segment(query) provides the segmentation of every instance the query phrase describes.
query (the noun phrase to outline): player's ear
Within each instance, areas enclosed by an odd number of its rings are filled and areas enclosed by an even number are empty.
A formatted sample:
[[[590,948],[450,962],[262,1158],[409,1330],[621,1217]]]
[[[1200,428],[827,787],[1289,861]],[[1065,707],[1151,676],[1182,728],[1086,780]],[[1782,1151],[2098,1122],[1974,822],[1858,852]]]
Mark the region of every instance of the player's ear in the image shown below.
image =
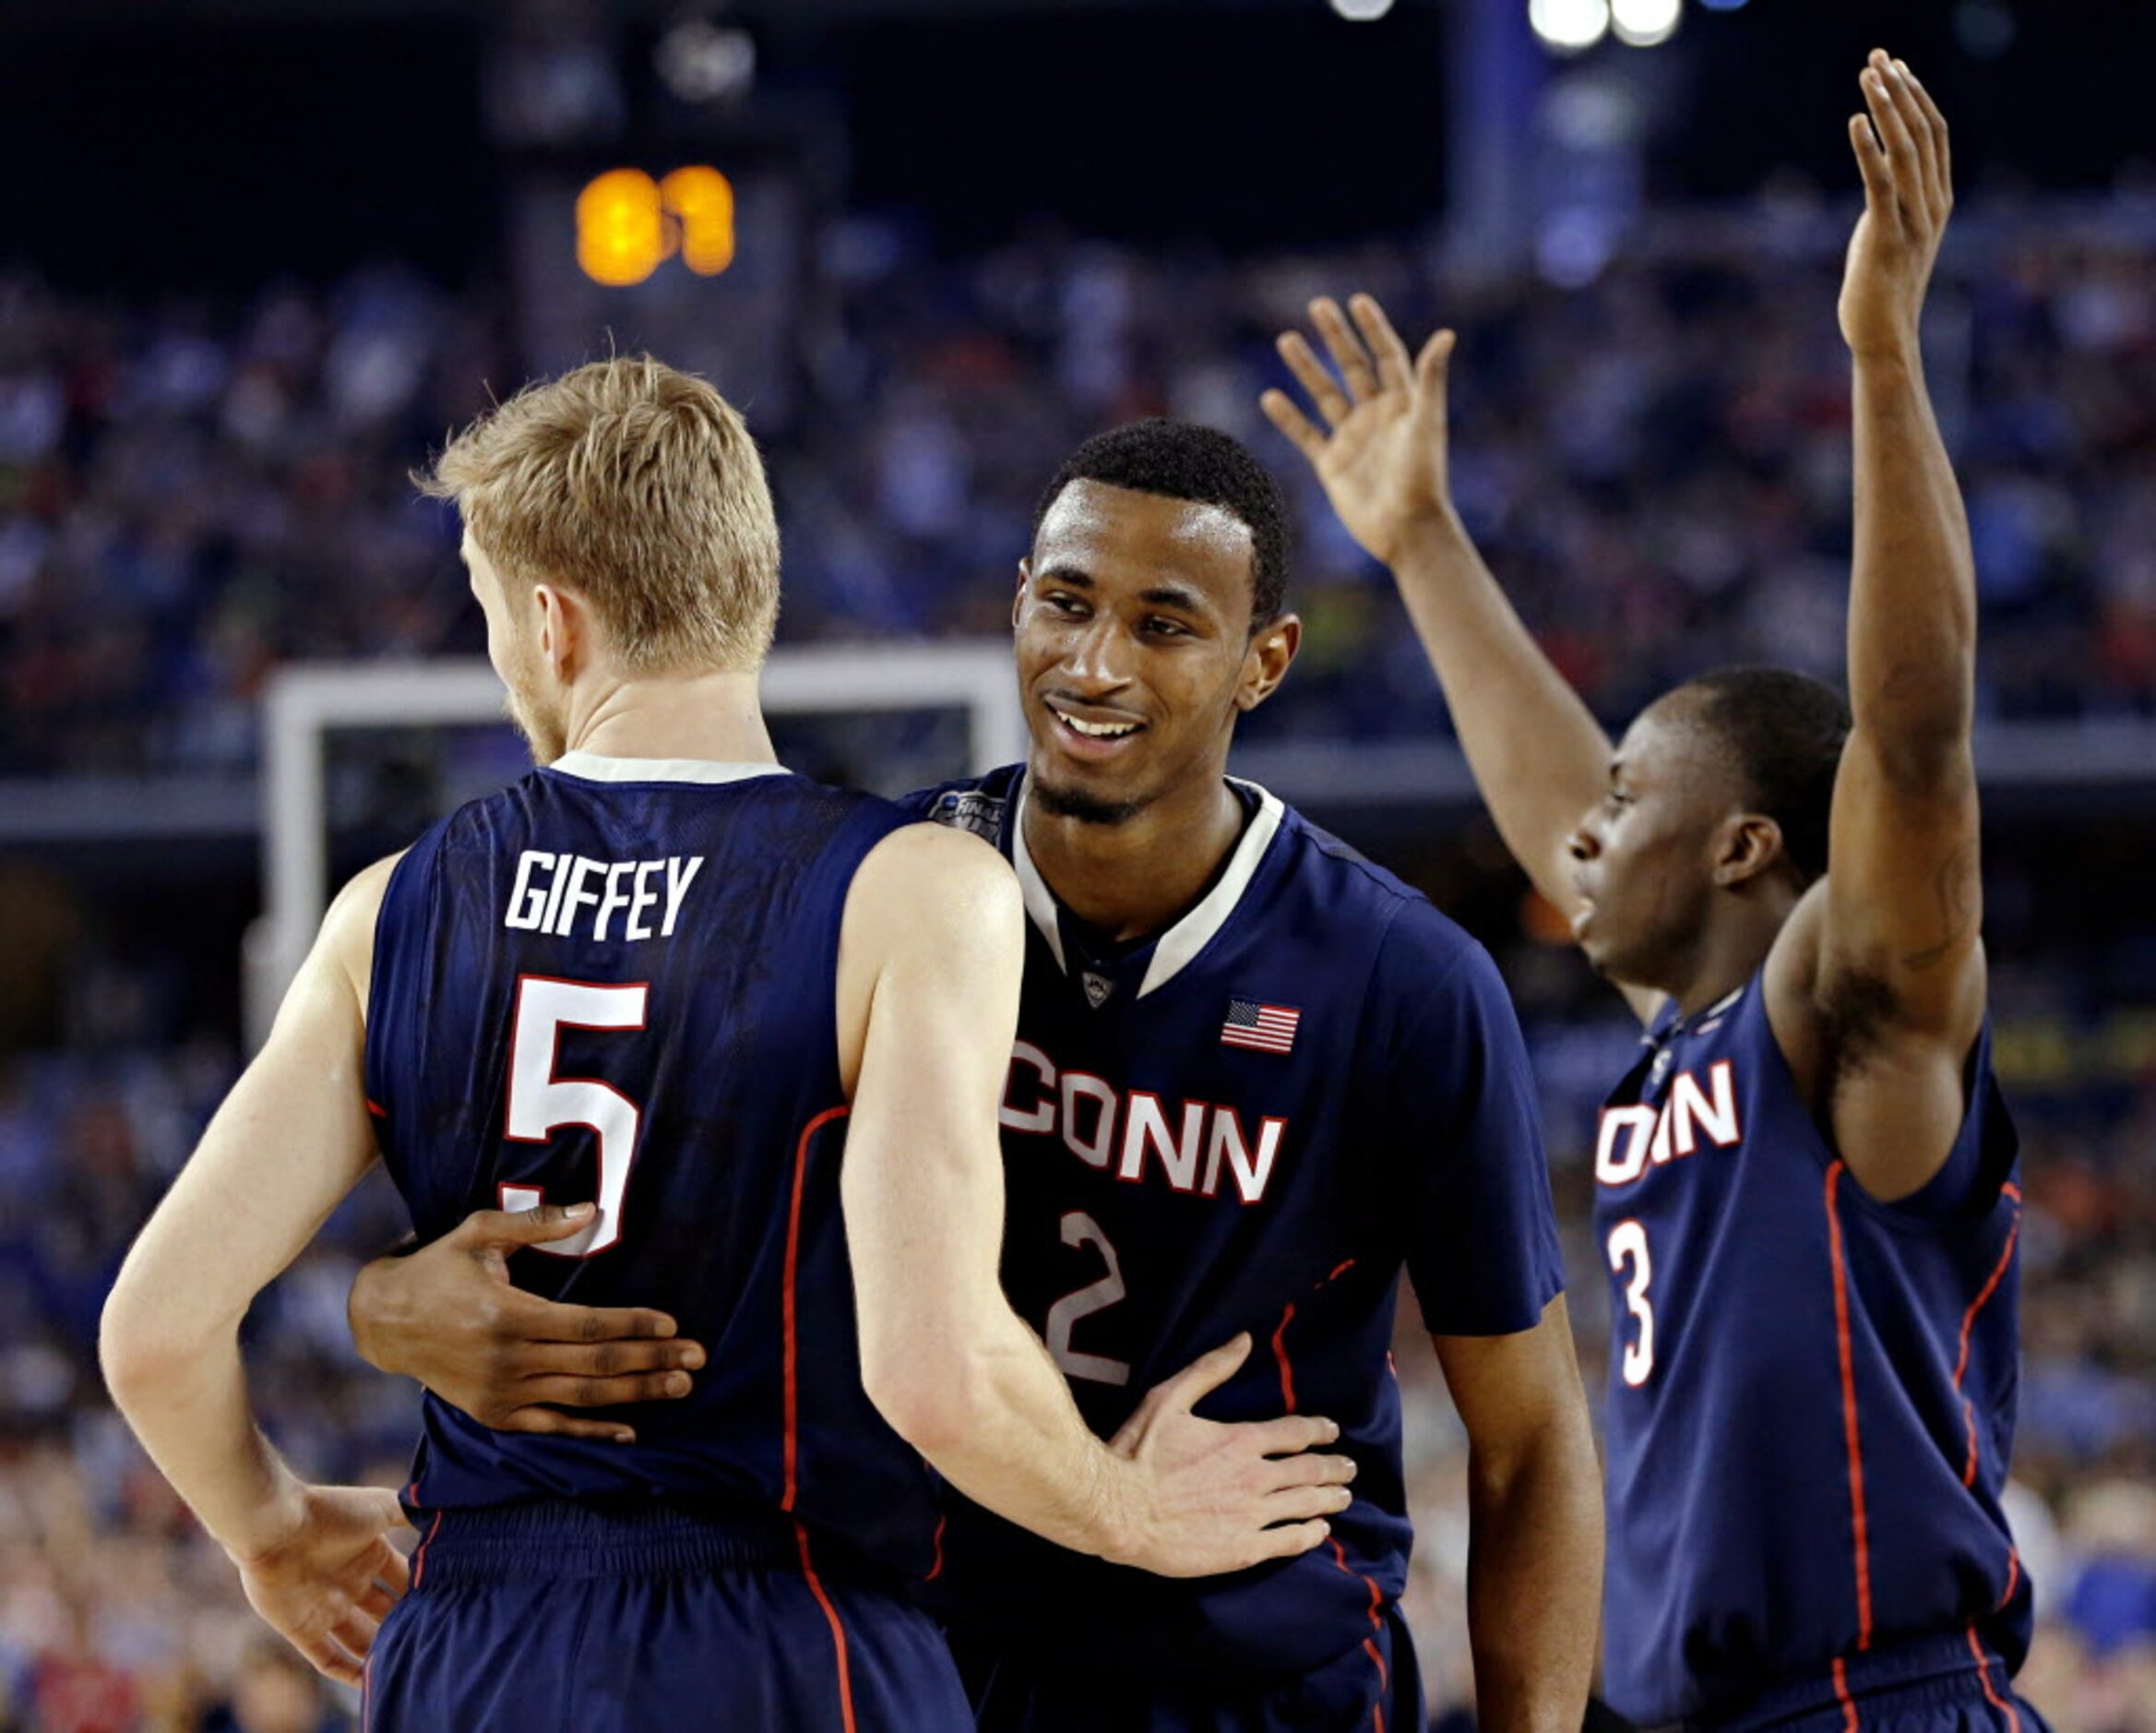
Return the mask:
[[[532,601],[536,613],[535,638],[541,662],[558,678],[565,678],[576,663],[590,655],[590,614],[581,598],[563,588],[544,581],[532,585]]]
[[[1256,629],[1246,651],[1235,701],[1238,708],[1247,712],[1264,702],[1281,683],[1299,649],[1301,631],[1300,616],[1284,612]]]
[[[1017,580],[1012,607],[1012,623],[1014,629],[1018,627],[1030,574],[1030,556],[1021,558],[1018,565]]]
[[[1785,856],[1784,839],[1776,820],[1761,814],[1737,814],[1725,820],[1716,834],[1712,877],[1718,888],[1733,889],[1773,869]]]

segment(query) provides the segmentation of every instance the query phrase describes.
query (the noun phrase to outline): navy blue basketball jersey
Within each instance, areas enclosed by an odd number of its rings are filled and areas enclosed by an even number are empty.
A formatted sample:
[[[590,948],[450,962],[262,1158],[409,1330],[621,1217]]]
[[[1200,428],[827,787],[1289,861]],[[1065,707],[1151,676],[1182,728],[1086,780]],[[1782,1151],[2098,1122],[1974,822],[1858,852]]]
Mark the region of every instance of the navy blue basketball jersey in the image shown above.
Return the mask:
[[[387,1163],[423,1240],[444,1234],[474,1209],[598,1201],[599,1218],[578,1237],[514,1254],[513,1279],[550,1299],[665,1309],[709,1354],[690,1397],[621,1409],[638,1435],[634,1445],[494,1431],[429,1395],[409,1502],[421,1511],[491,1505],[524,1499],[649,1500],[752,1515],[783,1512],[883,1562],[919,1574],[932,1563],[935,1488],[920,1458],[883,1421],[864,1394],[838,1182],[846,1116],[839,1069],[835,980],[841,915],[857,865],[908,816],[886,801],[823,787],[771,768],[571,755],[430,829],[394,868],[379,917],[366,1034],[366,1087]]]
[[[2029,1643],[2031,1599],[1999,1502],[2012,1441],[2017,1379],[2017,1140],[1991,1070],[1988,1030],[1970,1057],[1965,1122],[1941,1177],[1908,1201],[1886,1206],[1864,1193],[1807,1113],[1769,1025],[1759,975],[1687,1022],[1666,1010],[1601,1115],[1596,1158],[1596,1232],[1613,1274],[1614,1322],[1606,1426],[1609,1536],[1603,1688],[1612,1705],[1644,1725],[1737,1711],[1773,1685],[1842,1703],[1869,1658],[1919,1638],[1951,1638],[1986,1692],[2002,1700]]]
[[[1113,1436],[1150,1386],[1245,1330],[1255,1338],[1251,1358],[1199,1411],[1215,1420],[1257,1420],[1295,1410],[1332,1416],[1359,1465],[1352,1507],[1332,1520],[1332,1541],[1302,1557],[1210,1580],[1164,1580],[1054,1548],[962,1501],[954,1504],[943,1549],[952,1619],[969,1639],[1058,1667],[1256,1682],[1313,1673],[1363,1648],[1378,1672],[1388,1606],[1403,1589],[1411,1535],[1402,1485],[1400,1401],[1388,1357],[1403,1262],[1434,1333],[1480,1335],[1530,1329],[1563,1285],[1532,1090],[1511,1003],[1487,954],[1419,894],[1248,784],[1246,829],[1209,893],[1170,928],[1137,947],[1104,945],[1055,902],[1022,842],[1023,772],[1012,768],[915,797],[918,810],[990,839],[1014,862],[1030,919],[1018,1034],[1001,1112],[1007,1199],[1002,1275],[1016,1310],[1042,1335],[1095,1432]]]

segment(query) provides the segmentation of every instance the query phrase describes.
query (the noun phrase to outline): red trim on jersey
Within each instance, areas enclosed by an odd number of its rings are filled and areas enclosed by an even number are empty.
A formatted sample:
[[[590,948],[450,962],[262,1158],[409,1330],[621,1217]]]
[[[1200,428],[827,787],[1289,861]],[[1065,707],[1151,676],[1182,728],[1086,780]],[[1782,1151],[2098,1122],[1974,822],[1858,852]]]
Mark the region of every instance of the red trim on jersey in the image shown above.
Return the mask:
[[[1351,1256],[1334,1267],[1326,1278],[1327,1283],[1336,1280],[1354,1266],[1356,1260]]]
[[[933,1538],[934,1554],[932,1565],[923,1581],[934,1581],[939,1577],[944,1568],[943,1542],[947,1524],[947,1512],[939,1514]]]
[[[1966,1312],[1960,1327],[1958,1358],[1953,1380],[1955,1391],[1959,1393],[1970,1357],[1972,1326],[1979,1312],[1995,1292],[2010,1267],[2018,1238],[2019,1224],[2018,1215],[2009,1230],[1997,1265]],[[1961,1403],[1968,1437],[1968,1448],[1963,1478],[1963,1486],[1972,1488],[1978,1468],[1979,1444],[1972,1403],[1964,1396]]]
[[[832,1632],[836,1655],[838,1686],[844,1733],[856,1733],[856,1724],[852,1696],[848,1648],[842,1624],[813,1566],[807,1532],[797,1520],[794,1524],[804,1573],[814,1596],[823,1611]]]
[[[825,1125],[850,1113],[850,1107],[841,1106],[825,1110],[807,1122],[797,1142],[783,1268],[783,1486],[780,1508],[789,1512],[794,1511],[798,1491],[798,1401],[796,1307],[796,1279],[806,1162],[811,1140]],[[841,1639],[841,1668],[843,1672],[843,1650]],[[802,1542],[805,1558],[805,1536]]]
[[[1973,1623],[1967,1627],[1967,1642],[1975,1663],[1984,1697],[1993,1707],[2005,1715],[2011,1733],[2020,1733],[2020,1725],[2017,1710],[2010,1700],[2003,1700],[1994,1690],[1988,1674],[1988,1664]]]
[[[1848,1690],[1846,1676],[1846,1663],[1842,1657],[1835,1656],[1831,1664],[1832,1677],[1837,1699],[1844,1713],[1843,1733],[1858,1733],[1859,1721],[1854,1703]]]
[[[1272,1348],[1279,1367],[1281,1390],[1286,1411],[1291,1414],[1298,1411],[1291,1361],[1284,1341],[1285,1332],[1295,1312],[1295,1306],[1291,1302],[1285,1306],[1280,1321],[1271,1338]]]
[[[1825,1200],[1834,1289],[1835,1315],[1852,1515],[1859,1631],[1857,1648],[1867,1651],[1872,1636],[1872,1616],[1868,1531],[1849,1310],[1847,1271],[1836,1203],[1839,1183],[1846,1164],[1837,1158],[1828,1169],[1825,1179]]]
[[[2002,1182],[2001,1192],[2019,1205],[2022,1200],[2022,1195],[2017,1185],[2010,1181]]]
[[[413,1553],[411,1563],[411,1587],[416,1591],[422,1584],[426,1560],[426,1552],[441,1524],[445,1512],[438,1510],[426,1534]]]
[[[1373,1578],[1353,1570],[1347,1561],[1343,1546],[1337,1536],[1328,1536],[1336,1566],[1342,1572],[1358,1578],[1369,1591],[1370,1604],[1366,1611],[1374,1631],[1383,1631],[1382,1592]],[[1389,1690],[1389,1672],[1381,1652],[1373,1638],[1364,1640],[1363,1647],[1377,1670],[1381,1694]],[[1374,1710],[1374,1727],[1376,1733],[1383,1733],[1384,1725],[1381,1702]]]
[[[371,1097],[364,1097],[364,1103],[367,1113],[378,1118],[387,1118],[387,1115],[385,1107]]]
[[[1994,1610],[2002,1610],[2010,1601],[2019,1584],[2019,1566],[2018,1548],[2010,1547],[2007,1584]]]

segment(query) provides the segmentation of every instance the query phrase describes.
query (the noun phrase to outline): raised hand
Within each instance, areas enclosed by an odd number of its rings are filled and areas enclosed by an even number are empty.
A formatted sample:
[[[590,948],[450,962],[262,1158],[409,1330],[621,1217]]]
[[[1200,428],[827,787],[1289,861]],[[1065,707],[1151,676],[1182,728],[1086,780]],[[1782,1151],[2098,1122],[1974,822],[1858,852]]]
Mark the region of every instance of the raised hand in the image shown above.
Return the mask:
[[[1299,330],[1281,334],[1277,348],[1326,424],[1322,432],[1284,391],[1270,388],[1259,400],[1265,414],[1309,460],[1344,526],[1368,553],[1389,567],[1417,533],[1452,514],[1447,471],[1446,374],[1455,338],[1450,330],[1437,331],[1413,359],[1376,300],[1365,293],[1351,298],[1353,325],[1328,296],[1311,303],[1311,319],[1340,375],[1337,381]]]
[[[408,1526],[396,1493],[380,1488],[292,1485],[290,1519],[283,1532],[253,1552],[232,1551],[249,1601],[258,1614],[328,1678],[355,1686],[381,1621],[410,1584],[408,1562],[387,1536]]]
[[[1935,102],[1905,63],[1875,49],[1859,80],[1867,113],[1850,117],[1849,137],[1865,187],[1865,207],[1851,240],[1839,306],[1840,325],[1850,348],[1859,358],[1915,353],[1922,304],[1953,201],[1948,127]]]
[[[1249,1356],[1252,1339],[1244,1333],[1153,1388],[1109,1444],[1145,1471],[1148,1507],[1134,1519],[1132,1542],[1114,1555],[1115,1560],[1166,1576],[1193,1577],[1234,1571],[1267,1560],[1294,1556],[1320,1544],[1330,1531],[1324,1518],[1347,1508],[1356,1464],[1346,1456],[1315,1453],[1315,1448],[1338,1439],[1340,1428],[1328,1418],[1292,1415],[1263,1423],[1221,1424],[1195,1416],[1194,1405],[1229,1379]]]
[[[705,1356],[700,1345],[678,1337],[673,1319],[643,1308],[596,1308],[550,1301],[511,1285],[506,1257],[518,1249],[566,1238],[588,1225],[593,1205],[542,1205],[520,1212],[477,1211],[438,1240],[408,1255],[378,1259],[358,1273],[347,1306],[353,1339],[363,1357],[381,1369],[413,1377],[440,1398],[494,1429],[634,1442],[634,1429],[621,1421],[575,1418],[556,1406],[591,1408],[685,1396]]]

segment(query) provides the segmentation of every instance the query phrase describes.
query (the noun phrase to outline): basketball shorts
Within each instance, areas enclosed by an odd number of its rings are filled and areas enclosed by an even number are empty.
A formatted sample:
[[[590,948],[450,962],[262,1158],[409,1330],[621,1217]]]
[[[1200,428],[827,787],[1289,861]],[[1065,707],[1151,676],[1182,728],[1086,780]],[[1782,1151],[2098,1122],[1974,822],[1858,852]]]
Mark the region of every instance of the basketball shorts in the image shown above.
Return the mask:
[[[960,1644],[961,1667],[971,1691],[980,1733],[1422,1733],[1426,1723],[1412,1638],[1395,1608],[1366,1641],[1314,1672],[1287,1684],[1255,1688],[1234,1679],[1161,1680],[1088,1664],[1092,1657],[1074,1655],[1068,1667]]]
[[[2051,1733],[2042,1715],[2014,1693],[2007,1668],[2000,1657],[1965,1632],[1912,1639],[1847,1657],[1827,1677],[1793,1679],[1775,1685],[1738,1714],[1685,1723],[1685,1733]]]
[[[973,1721],[942,1633],[895,1585],[840,1564],[833,1548],[781,1517],[723,1522],[664,1507],[626,1511],[539,1500],[484,1510],[425,1512],[410,1591],[385,1619],[365,1668],[362,1725],[366,1733],[532,1733],[566,1727],[587,1733],[736,1728],[775,1733],[965,1733]]]

